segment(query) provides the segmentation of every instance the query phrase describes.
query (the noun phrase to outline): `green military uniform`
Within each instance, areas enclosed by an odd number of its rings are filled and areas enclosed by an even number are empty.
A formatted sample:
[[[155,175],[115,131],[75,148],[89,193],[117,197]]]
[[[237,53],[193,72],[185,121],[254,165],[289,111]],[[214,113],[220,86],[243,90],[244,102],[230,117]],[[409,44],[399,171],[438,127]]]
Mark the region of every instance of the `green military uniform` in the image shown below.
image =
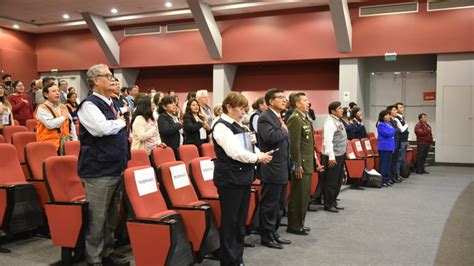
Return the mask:
[[[301,180],[297,180],[293,173],[291,180],[291,193],[289,198],[288,211],[288,229],[297,230],[301,229],[304,225],[305,216],[310,197],[309,192],[311,184],[312,176],[315,170],[314,143],[313,129],[312,124],[308,119],[306,114],[296,109],[295,110],[288,120],[287,125],[290,136],[290,152],[292,167],[293,168],[296,163],[296,167],[303,166],[303,174]]]

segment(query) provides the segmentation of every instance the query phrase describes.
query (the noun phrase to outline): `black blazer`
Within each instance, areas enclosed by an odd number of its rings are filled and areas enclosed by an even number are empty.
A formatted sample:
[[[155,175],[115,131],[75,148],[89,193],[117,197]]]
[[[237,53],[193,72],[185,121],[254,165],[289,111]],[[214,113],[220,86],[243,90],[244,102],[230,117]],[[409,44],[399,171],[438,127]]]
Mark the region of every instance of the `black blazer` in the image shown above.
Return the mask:
[[[196,120],[192,114],[186,113],[183,117],[184,139],[184,144],[193,144],[199,147],[204,143],[208,142],[207,139],[201,139],[200,136],[200,130],[202,127],[203,123]],[[210,132],[207,132],[208,136]]]
[[[168,113],[164,112],[159,115],[158,120],[158,127],[161,139],[166,145],[171,147],[176,152],[180,144],[180,135],[179,131],[182,127],[181,124],[175,122],[171,116]]]
[[[270,108],[267,108],[260,116],[258,120],[258,132],[257,136],[258,140],[258,145],[261,151],[265,152],[279,148],[279,150],[273,153],[273,160],[268,164],[260,165],[260,177],[263,183],[286,184],[289,178],[289,167],[290,163],[289,156],[289,135],[288,131],[282,128],[278,118]]]

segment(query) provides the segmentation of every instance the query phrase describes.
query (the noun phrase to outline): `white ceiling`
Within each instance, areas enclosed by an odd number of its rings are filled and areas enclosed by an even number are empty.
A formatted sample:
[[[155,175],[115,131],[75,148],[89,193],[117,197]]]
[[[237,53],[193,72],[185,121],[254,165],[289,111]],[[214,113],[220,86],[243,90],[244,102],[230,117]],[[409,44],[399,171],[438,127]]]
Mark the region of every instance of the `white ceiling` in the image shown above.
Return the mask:
[[[104,17],[109,25],[124,25],[182,19],[188,19],[192,17],[186,0],[168,0],[174,4],[171,8],[164,7],[167,0],[101,0],[97,1],[83,0],[2,0],[0,11],[0,27],[13,28],[14,23],[20,26],[19,30],[36,33],[81,29],[88,28],[82,19],[81,12],[90,12]],[[329,0],[282,1],[278,0],[256,1],[228,0],[205,0],[212,8],[214,15],[228,15],[277,10],[327,5]],[[115,7],[119,13],[113,14],[109,11]],[[67,14],[71,17],[67,20],[62,18],[63,14]],[[362,2],[358,0],[350,0],[347,2]]]

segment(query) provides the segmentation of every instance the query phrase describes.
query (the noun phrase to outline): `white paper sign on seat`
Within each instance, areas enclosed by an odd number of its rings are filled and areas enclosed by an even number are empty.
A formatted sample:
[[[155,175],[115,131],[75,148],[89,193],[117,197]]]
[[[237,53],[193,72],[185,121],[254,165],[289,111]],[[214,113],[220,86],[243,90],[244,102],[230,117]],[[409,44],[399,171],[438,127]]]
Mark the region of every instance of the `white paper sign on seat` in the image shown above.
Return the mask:
[[[351,159],[356,159],[356,157],[354,153],[353,152],[348,154],[350,160]]]
[[[190,181],[188,176],[187,173],[186,168],[184,164],[180,164],[169,168],[170,169],[173,185],[175,189],[179,189],[187,186],[190,185]]]
[[[359,151],[359,152],[363,151],[360,141],[356,141],[358,142],[355,142],[357,151]]]
[[[371,144],[369,140],[366,140],[365,143],[366,150],[372,150]]]
[[[134,176],[139,196],[143,196],[157,191],[158,190],[157,185],[154,169],[151,167],[143,169],[137,170],[134,171]]]
[[[201,160],[200,163],[201,173],[204,181],[213,180],[214,167],[214,163],[210,160]]]

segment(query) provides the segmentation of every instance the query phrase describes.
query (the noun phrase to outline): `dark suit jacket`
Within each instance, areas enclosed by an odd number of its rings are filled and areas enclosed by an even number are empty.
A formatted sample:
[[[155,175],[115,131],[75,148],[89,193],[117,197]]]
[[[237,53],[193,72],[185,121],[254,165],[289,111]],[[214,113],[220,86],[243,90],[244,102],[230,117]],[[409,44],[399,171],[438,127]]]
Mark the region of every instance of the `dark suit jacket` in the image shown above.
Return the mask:
[[[202,127],[203,123],[198,121],[194,118],[192,114],[187,113],[183,116],[184,138],[184,144],[193,144],[199,147],[203,144],[201,143],[206,143],[208,138],[204,139],[200,139],[200,130]],[[207,136],[209,133],[211,132],[207,132]]]
[[[260,165],[260,177],[263,183],[285,184],[288,182],[289,174],[289,133],[281,127],[278,118],[270,108],[269,108],[260,115],[258,122],[258,132],[257,136],[258,140],[258,144],[261,151],[265,152],[279,148],[279,150],[273,153],[273,160],[268,164]]]
[[[168,113],[164,112],[159,115],[158,120],[158,127],[161,139],[166,145],[171,147],[172,148],[176,151],[178,148],[180,144],[180,135],[179,131],[182,127],[180,123],[175,123],[173,119]]]

